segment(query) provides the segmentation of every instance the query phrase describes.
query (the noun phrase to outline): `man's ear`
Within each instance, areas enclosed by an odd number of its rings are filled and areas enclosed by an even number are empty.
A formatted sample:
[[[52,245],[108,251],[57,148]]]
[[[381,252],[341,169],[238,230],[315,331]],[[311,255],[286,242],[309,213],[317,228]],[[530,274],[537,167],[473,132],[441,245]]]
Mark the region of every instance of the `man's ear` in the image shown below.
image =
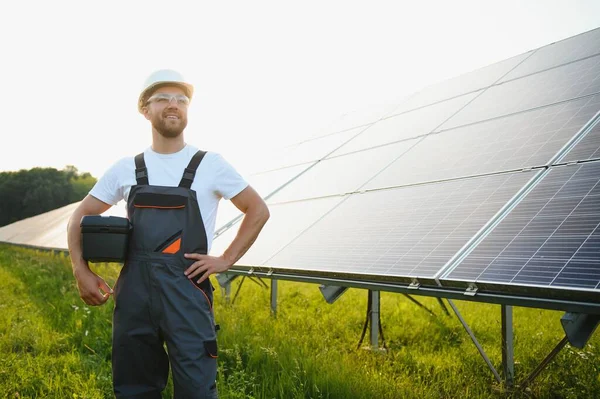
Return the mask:
[[[142,108],[142,112],[144,116],[147,120],[150,120],[149,110],[147,106],[143,107]]]

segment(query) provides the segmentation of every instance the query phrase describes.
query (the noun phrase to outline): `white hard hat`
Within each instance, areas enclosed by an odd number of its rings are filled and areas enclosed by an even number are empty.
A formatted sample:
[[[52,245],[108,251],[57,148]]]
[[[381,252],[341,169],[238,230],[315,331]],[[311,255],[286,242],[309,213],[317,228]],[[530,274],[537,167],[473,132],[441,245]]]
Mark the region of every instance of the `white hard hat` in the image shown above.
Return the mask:
[[[149,95],[156,89],[161,86],[170,85],[175,85],[181,87],[184,91],[187,97],[191,100],[194,90],[193,86],[190,83],[186,82],[182,75],[178,71],[167,69],[154,71],[146,80],[138,100],[138,111],[142,114],[142,108],[144,107]]]

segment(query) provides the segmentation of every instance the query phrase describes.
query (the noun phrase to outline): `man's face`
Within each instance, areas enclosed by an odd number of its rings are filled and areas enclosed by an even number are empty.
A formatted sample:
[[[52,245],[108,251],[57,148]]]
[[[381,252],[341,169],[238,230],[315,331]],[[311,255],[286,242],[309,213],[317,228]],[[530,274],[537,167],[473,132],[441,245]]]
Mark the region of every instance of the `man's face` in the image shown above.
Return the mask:
[[[158,133],[167,138],[173,138],[179,136],[183,131],[187,125],[187,113],[188,105],[177,99],[177,96],[185,96],[184,91],[180,88],[176,86],[165,86],[158,89],[152,93],[146,106],[143,108],[144,116],[151,122],[152,126]]]

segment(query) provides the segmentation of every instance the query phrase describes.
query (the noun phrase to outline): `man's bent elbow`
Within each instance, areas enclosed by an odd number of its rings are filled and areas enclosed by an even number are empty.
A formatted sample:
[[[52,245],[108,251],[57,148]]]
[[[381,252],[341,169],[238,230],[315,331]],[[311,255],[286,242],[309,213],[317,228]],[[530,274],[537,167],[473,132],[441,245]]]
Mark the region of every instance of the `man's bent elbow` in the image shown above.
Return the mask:
[[[267,222],[270,217],[270,211],[267,205],[263,202],[261,209],[261,220],[263,227],[266,222]]]

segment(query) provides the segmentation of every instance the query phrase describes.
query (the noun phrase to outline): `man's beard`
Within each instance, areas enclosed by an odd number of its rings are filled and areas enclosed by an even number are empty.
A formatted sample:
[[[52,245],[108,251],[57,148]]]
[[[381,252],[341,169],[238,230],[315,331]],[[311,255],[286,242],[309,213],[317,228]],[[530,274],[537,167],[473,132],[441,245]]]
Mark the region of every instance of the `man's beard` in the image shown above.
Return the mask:
[[[166,117],[160,118],[162,117],[153,118],[152,123],[153,128],[161,135],[166,138],[174,138],[179,136],[187,126],[187,117],[179,115],[178,123],[172,124]]]

